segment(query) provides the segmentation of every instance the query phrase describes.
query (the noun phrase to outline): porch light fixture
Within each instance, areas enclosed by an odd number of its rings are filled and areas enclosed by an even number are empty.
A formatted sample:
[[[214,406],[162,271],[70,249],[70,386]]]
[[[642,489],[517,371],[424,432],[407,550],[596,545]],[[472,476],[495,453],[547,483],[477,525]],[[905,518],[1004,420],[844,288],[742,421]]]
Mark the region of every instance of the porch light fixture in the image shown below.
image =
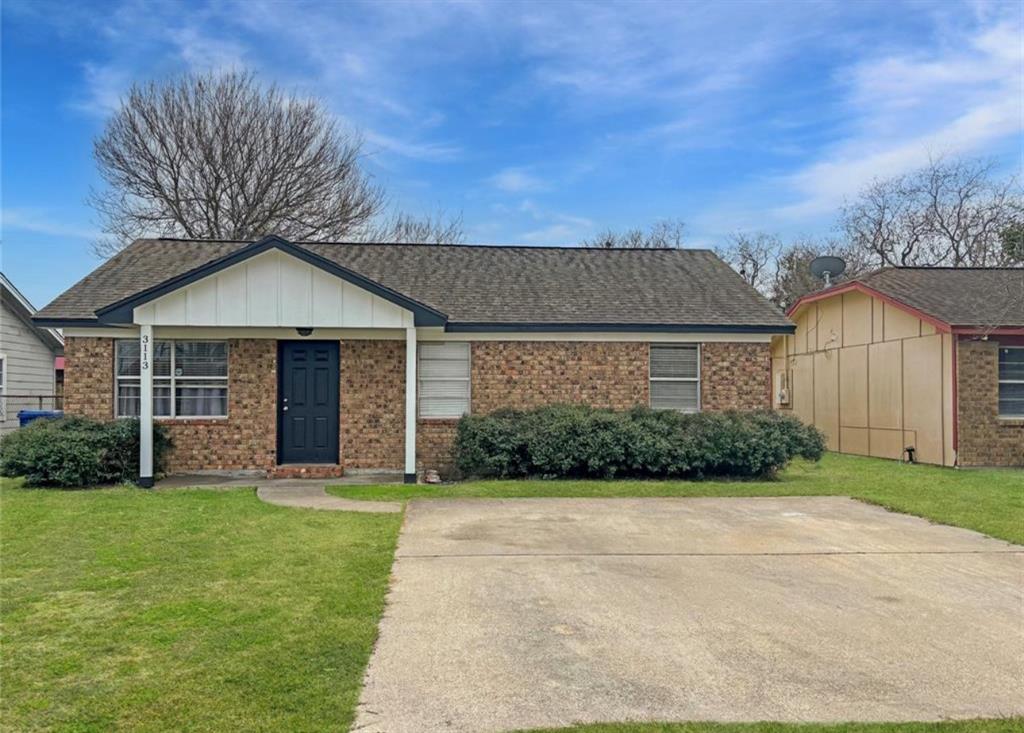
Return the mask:
[[[310,336],[313,332],[313,328],[309,327],[301,327],[295,329],[298,335],[303,337]]]

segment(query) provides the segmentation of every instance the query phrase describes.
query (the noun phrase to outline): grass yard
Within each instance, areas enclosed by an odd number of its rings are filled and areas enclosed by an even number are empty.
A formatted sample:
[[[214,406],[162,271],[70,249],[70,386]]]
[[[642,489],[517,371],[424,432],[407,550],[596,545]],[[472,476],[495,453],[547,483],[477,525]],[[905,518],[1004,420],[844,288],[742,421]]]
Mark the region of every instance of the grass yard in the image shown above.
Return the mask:
[[[15,489],[9,484],[2,489],[2,600],[3,660],[0,728],[9,731],[318,731],[346,729],[352,719],[364,670],[376,636],[401,516],[301,511],[262,504],[251,490],[148,492],[129,488],[71,492]]]
[[[0,484],[0,618],[2,633],[0,728],[15,731],[252,731],[343,731],[351,723],[362,677],[376,635],[401,516],[305,511],[262,504],[250,489],[149,492],[126,488],[85,491],[26,490],[9,481]],[[797,464],[775,482],[479,482],[437,487],[378,486],[333,488],[338,495],[361,498],[404,499],[420,496],[720,496],[846,494],[1024,544],[1024,471],[954,471],[830,454],[820,465]],[[575,733],[988,733],[1024,729],[1024,720],[955,722],[939,724],[821,726],[674,724],[626,724],[572,728]]]
[[[408,499],[426,497],[626,497],[839,495],[855,497],[893,510],[927,518],[933,521],[973,529],[998,538],[1024,544],[1024,469],[955,470],[925,465],[906,465],[892,461],[829,453],[817,464],[797,460],[774,481],[485,481],[438,485],[333,486],[328,488],[329,493],[352,499]]]

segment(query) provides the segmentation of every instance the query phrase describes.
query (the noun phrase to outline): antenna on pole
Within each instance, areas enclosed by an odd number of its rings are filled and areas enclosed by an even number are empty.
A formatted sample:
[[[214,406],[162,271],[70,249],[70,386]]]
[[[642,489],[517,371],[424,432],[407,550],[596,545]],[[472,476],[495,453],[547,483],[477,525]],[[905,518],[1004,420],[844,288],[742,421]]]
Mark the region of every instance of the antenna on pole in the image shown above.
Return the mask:
[[[815,277],[824,281],[826,287],[830,286],[833,277],[838,277],[843,274],[846,268],[846,263],[842,258],[838,257],[825,255],[817,257],[810,263],[810,271]]]

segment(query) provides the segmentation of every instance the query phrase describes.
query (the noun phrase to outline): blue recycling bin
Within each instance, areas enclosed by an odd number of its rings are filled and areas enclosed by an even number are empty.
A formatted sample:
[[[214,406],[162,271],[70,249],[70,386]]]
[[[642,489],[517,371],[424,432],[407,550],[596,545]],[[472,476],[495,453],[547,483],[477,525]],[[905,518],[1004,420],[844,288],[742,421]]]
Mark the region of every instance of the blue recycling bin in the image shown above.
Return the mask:
[[[20,427],[24,427],[37,419],[55,419],[63,417],[63,410],[22,410],[18,412],[18,416]]]

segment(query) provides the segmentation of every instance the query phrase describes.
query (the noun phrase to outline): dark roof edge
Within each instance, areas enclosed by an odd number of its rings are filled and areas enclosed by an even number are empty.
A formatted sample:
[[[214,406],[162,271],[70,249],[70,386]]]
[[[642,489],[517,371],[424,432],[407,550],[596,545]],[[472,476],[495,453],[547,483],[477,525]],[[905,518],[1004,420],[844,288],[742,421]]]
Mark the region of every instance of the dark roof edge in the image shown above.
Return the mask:
[[[503,332],[615,332],[712,333],[716,332],[738,334],[793,334],[796,329],[796,325],[740,324],[679,324],[621,323],[583,323],[493,322],[449,322],[445,327],[445,332],[462,333]]]
[[[102,324],[120,324],[131,323],[134,308],[271,249],[277,249],[308,263],[413,312],[416,326],[440,326],[447,322],[447,316],[433,308],[378,283],[302,247],[276,236],[268,236],[247,246],[97,310],[98,321]]]
[[[796,329],[796,325],[744,325],[680,324],[566,323],[487,323],[471,322],[457,323],[447,322],[444,327],[446,332],[458,333],[509,332],[553,333],[566,332],[615,332],[676,333],[683,332],[694,333],[771,334],[793,334]],[[119,324],[104,322],[97,319],[45,319],[33,319],[40,325],[50,327],[92,327],[101,328]]]

